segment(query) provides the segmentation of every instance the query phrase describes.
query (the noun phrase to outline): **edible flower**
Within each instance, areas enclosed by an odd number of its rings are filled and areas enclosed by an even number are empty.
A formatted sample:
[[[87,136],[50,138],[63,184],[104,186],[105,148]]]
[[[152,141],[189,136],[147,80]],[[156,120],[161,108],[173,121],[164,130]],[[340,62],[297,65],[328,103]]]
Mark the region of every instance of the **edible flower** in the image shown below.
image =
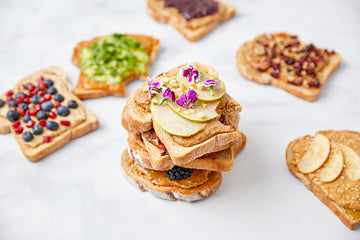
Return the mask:
[[[211,95],[214,96],[214,87],[217,87],[222,85],[222,82],[220,82],[213,80],[205,80],[207,81],[203,81],[202,84],[205,86],[203,87],[209,88]]]
[[[182,70],[182,76],[185,77],[189,77],[189,82],[195,82],[199,79],[200,75],[200,71],[196,70],[192,65],[189,65],[185,68],[180,69]]]
[[[187,94],[181,94],[179,100],[176,101],[177,104],[183,107],[192,108],[197,100],[197,94],[195,90],[189,89]]]
[[[151,98],[155,96],[156,95],[161,92],[162,84],[159,82],[155,82],[153,78],[148,78],[149,94],[149,98]]]
[[[175,102],[176,99],[174,91],[173,92],[170,88],[166,87],[163,89],[165,89],[163,93],[162,98],[159,104],[159,105],[163,104],[166,100],[172,100],[170,101]]]

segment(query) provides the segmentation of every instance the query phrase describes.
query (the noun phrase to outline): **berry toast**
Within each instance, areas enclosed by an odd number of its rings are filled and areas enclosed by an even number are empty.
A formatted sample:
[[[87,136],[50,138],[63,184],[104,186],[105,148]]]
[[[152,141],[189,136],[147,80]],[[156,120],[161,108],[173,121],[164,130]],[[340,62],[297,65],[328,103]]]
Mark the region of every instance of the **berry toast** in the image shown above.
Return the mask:
[[[159,22],[165,23],[167,22],[179,32],[187,39],[190,41],[197,41],[202,38],[217,27],[220,24],[235,16],[235,8],[229,4],[221,1],[213,0],[199,0],[195,1],[191,0],[147,0],[147,11],[152,18]]]
[[[21,148],[24,154],[29,161],[35,162],[56,151],[65,145],[71,140],[82,136],[98,128],[98,120],[96,116],[88,110],[78,98],[74,95],[64,72],[58,67],[52,66],[35,72],[20,80],[13,89],[0,96],[0,133],[5,134],[11,131]]]
[[[244,43],[238,50],[235,57],[237,67],[242,76],[249,80],[262,84],[271,84],[284,90],[298,97],[311,102],[317,99],[321,89],[329,77],[341,62],[341,56],[336,52],[318,48],[311,44],[307,45],[299,41],[298,37],[285,33],[275,33],[273,34],[265,34],[258,36],[252,41]]]
[[[286,159],[288,168],[293,175],[301,180],[307,188],[338,216],[343,223],[350,229],[354,229],[360,222],[360,133],[351,131],[335,131],[320,131],[313,137],[308,135],[303,137],[298,138],[289,143],[286,152]]]
[[[92,40],[79,42],[74,49],[72,58],[72,62],[81,69],[79,79],[75,89],[75,94],[81,99],[101,98],[110,95],[121,97],[126,96],[125,86],[132,81],[138,79],[147,80],[149,66],[155,61],[159,48],[159,40],[149,36],[134,34],[114,34],[106,36],[93,38]]]

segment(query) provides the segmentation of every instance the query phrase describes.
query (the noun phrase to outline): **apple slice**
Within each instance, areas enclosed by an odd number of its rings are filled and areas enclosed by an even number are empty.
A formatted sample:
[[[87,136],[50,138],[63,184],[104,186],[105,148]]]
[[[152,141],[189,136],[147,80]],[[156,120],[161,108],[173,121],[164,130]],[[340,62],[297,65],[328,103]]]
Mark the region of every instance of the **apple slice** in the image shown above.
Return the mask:
[[[217,106],[219,105],[219,101],[206,102],[206,103],[199,101],[195,102],[193,108],[187,108],[180,106],[174,102],[168,101],[167,102],[168,106],[177,114],[186,119],[197,122],[205,122],[215,118],[219,116],[219,115],[216,111]]]
[[[330,151],[328,159],[322,168],[319,169],[319,171],[318,175],[321,181],[324,182],[330,182],[335,180],[341,173],[343,169],[344,164],[344,160],[343,153],[341,149],[338,145],[331,141],[330,146]]]
[[[340,145],[342,152],[343,150],[344,156],[344,160],[345,164],[344,171],[350,180],[354,180],[355,181],[360,179],[360,158],[359,156],[354,150],[347,146],[343,144],[341,145]]]
[[[176,76],[176,80],[177,80],[180,86],[182,86],[186,90],[190,88],[194,89],[198,94],[198,98],[199,100],[208,101],[212,101],[220,99],[226,93],[226,89],[224,83],[218,78],[217,77],[205,72],[201,71],[200,72],[200,76],[198,80],[197,79],[197,84],[193,85],[195,83],[190,83],[188,77],[186,77],[182,76],[182,72],[183,71],[179,70]],[[214,88],[214,94],[212,95],[209,89],[204,87],[199,87],[201,82],[208,80],[213,80],[217,82],[221,82],[222,84],[221,85]]]
[[[298,167],[299,171],[305,174],[313,172],[320,168],[326,161],[329,155],[330,149],[330,143],[327,137],[321,134],[316,134],[310,146],[309,146],[307,150],[301,158]]]
[[[150,108],[152,115],[152,119],[164,130],[169,133],[173,135],[187,137],[195,134],[201,130],[206,126],[206,123],[202,123],[198,122],[190,121],[182,117],[177,114],[172,110],[165,101],[162,105],[158,105],[160,101],[158,95],[152,99]]]

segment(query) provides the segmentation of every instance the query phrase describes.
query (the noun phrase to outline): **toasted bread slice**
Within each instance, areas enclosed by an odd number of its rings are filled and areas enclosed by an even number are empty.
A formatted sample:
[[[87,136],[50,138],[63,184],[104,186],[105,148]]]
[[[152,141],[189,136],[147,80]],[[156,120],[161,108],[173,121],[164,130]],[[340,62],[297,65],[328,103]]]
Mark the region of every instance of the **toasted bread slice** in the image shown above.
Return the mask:
[[[174,167],[171,157],[157,144],[158,140],[153,130],[149,132],[143,133],[141,135],[129,133],[128,144],[130,157],[143,167],[146,168],[161,171],[169,170]],[[231,170],[233,165],[233,159],[244,147],[246,143],[246,138],[244,134],[240,142],[233,147],[219,152],[216,152],[205,155],[193,161],[183,165],[179,165],[180,167],[205,170],[226,172]],[[154,142],[151,138],[157,139]]]
[[[200,170],[194,170],[194,171],[191,177],[184,180],[176,181],[171,181],[165,176],[167,172],[148,170],[144,169],[131,159],[127,151],[125,150],[122,155],[121,161],[121,165],[127,179],[131,183],[142,191],[149,191],[156,197],[168,200],[180,200],[190,202],[203,199],[213,194],[219,187],[221,185],[222,177],[220,172],[212,172]]]
[[[5,134],[11,131],[21,148],[24,154],[29,161],[35,162],[48,155],[56,151],[65,145],[71,140],[82,136],[92,131],[97,129],[99,125],[97,117],[87,109],[83,103],[73,93],[70,85],[65,74],[61,68],[52,66],[40,70],[27,76],[19,81],[13,89],[14,95],[19,92],[18,88],[30,83],[37,85],[36,79],[42,75],[45,79],[50,79],[52,80],[57,91],[64,96],[65,100],[63,105],[70,100],[75,100],[79,106],[75,109],[70,109],[70,115],[65,117],[57,116],[56,119],[49,119],[59,123],[62,120],[67,120],[71,122],[71,126],[62,126],[60,123],[58,130],[54,131],[47,130],[44,126],[44,133],[40,135],[34,135],[33,141],[27,142],[24,141],[21,134],[17,134],[12,126],[13,123],[9,121],[6,117],[7,112],[10,108],[6,105],[0,109],[0,133]],[[42,136],[48,136],[52,137],[52,141],[48,143],[43,143]],[[24,129],[24,131],[31,131],[31,128],[27,128],[24,121],[20,118],[20,122]],[[1,95],[0,98],[5,100],[5,95]],[[37,121],[35,117],[32,119]]]
[[[353,181],[349,179],[344,170],[341,173],[334,181],[326,183],[319,180],[319,171],[315,171],[314,173],[304,174],[299,171],[298,166],[299,162],[304,153],[309,147],[314,138],[308,135],[296,139],[290,142],[286,151],[286,159],[288,168],[292,174],[303,182],[305,186],[317,196],[330,210],[334,212],[345,225],[350,229],[355,229],[360,223],[360,200],[359,198],[360,180]],[[337,144],[338,146],[345,145],[351,148],[360,156],[360,133],[351,131],[332,131],[320,131],[319,133],[327,137],[331,143]]]
[[[109,95],[120,97],[124,97],[127,93],[125,89],[125,86],[132,81],[137,79],[146,80],[148,75],[132,75],[122,80],[122,82],[118,84],[119,91],[113,92],[109,92],[103,89],[92,89],[84,86],[83,82],[86,80],[86,75],[82,72],[80,72],[79,80],[75,88],[75,94],[81,99],[89,99],[105,97]],[[147,73],[149,67],[155,60],[159,50],[159,40],[149,36],[136,34],[126,34],[127,37],[131,37],[141,42],[144,46],[145,50],[149,56],[149,62],[147,65]],[[75,65],[81,69],[81,64],[80,60],[81,56],[81,49],[85,47],[87,48],[91,47],[91,43],[98,41],[102,37],[97,37],[87,41],[83,41],[77,44],[73,52],[72,61]]]
[[[167,22],[179,32],[187,39],[190,41],[197,41],[202,38],[217,27],[220,24],[235,16],[235,8],[229,4],[221,1],[216,1],[218,4],[218,10],[214,14],[205,16],[198,18],[194,18],[188,21],[185,17],[181,15],[177,9],[173,7],[166,8],[164,1],[160,0],[147,0],[147,10],[150,16],[154,19],[159,22],[165,23]]]
[[[339,65],[341,61],[340,54],[321,49],[316,48],[312,45],[307,45],[300,43],[296,36],[292,36],[286,33],[277,33],[273,34],[267,34],[256,37],[253,41],[246,42],[239,48],[236,54],[235,59],[237,67],[242,76],[249,80],[266,85],[271,84],[284,90],[302,99],[312,102],[316,100],[323,86],[332,73]],[[276,63],[280,63],[280,68],[279,73],[275,72]]]

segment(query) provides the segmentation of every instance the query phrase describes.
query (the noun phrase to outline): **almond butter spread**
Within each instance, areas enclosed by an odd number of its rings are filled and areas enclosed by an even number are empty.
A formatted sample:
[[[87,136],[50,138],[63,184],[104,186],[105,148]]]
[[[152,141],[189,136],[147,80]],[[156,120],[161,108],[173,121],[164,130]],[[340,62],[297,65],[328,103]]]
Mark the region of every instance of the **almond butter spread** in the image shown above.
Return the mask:
[[[128,159],[128,164],[132,171],[136,173],[136,175],[141,177],[149,181],[155,185],[165,187],[179,187],[189,189],[197,187],[209,181],[208,176],[210,172],[205,170],[198,170],[194,169],[191,177],[181,180],[172,181],[166,177],[166,171],[157,171],[146,169],[142,167],[131,159]]]
[[[320,180],[318,175],[318,171],[311,173],[305,175],[313,184],[319,187],[323,193],[340,206],[344,208],[344,211],[351,214],[354,218],[360,218],[360,180],[353,181],[349,179],[343,170],[339,177],[338,177],[332,182],[325,183]],[[319,132],[328,137],[330,141],[337,143],[345,144],[351,148],[358,154],[360,154],[360,138],[354,134],[341,132],[341,134],[334,132]],[[297,166],[301,157],[302,157],[306,150],[310,145],[312,141],[313,137],[307,135],[304,139],[296,143],[293,148],[293,153],[291,161],[291,164]]]
[[[320,81],[322,72],[329,63],[331,56],[335,54],[335,52],[324,49],[316,48],[313,44],[307,45],[300,42],[297,36],[293,36],[283,33],[279,33],[277,34],[264,34],[255,38],[252,42],[249,43],[249,51],[246,51],[245,57],[251,66],[261,72],[265,72],[269,74],[274,78],[284,81],[297,86],[302,86],[310,88],[319,88],[321,84]]]

